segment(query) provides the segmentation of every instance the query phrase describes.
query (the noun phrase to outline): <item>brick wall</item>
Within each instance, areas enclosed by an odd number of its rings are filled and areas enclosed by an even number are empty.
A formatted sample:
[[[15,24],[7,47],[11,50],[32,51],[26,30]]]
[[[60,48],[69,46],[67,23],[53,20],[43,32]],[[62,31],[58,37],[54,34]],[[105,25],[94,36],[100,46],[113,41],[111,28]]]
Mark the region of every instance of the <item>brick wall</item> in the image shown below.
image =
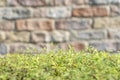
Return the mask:
[[[0,0],[0,53],[3,54],[8,52],[13,53],[11,52],[21,51],[25,50],[27,46],[27,48],[35,48],[39,51],[43,48],[51,49],[58,48],[67,49],[69,44],[71,44],[76,50],[80,50],[85,48],[88,46],[93,46],[99,50],[116,51],[120,50],[120,0]]]

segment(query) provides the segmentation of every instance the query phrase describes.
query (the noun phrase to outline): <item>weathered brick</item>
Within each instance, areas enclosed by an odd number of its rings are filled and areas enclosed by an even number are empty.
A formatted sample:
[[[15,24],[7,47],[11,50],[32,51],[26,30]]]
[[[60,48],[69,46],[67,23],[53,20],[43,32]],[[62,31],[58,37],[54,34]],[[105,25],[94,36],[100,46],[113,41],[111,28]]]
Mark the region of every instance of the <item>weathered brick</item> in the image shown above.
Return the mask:
[[[120,31],[119,33],[120,30],[118,29],[109,29],[108,32],[109,30],[109,35],[110,39],[118,39],[119,41],[120,37]]]
[[[79,5],[88,4],[89,2],[89,0],[72,0],[72,4],[75,5]]]
[[[72,15],[72,9],[69,7],[48,7],[50,8],[47,7],[45,8],[39,8],[33,9],[33,17],[37,17],[38,19],[38,17],[47,18],[56,18],[54,19],[58,18],[56,19],[61,18],[70,18]]]
[[[30,6],[34,7],[43,6],[49,6],[54,4],[54,0],[8,0],[8,5],[15,6]]]
[[[5,44],[4,43],[0,43],[0,54],[7,54],[8,52],[8,46]]]
[[[6,39],[6,37],[5,32],[0,32],[0,42],[7,40]]]
[[[35,31],[37,32],[33,32],[31,36],[31,42],[37,43],[42,42],[50,42],[50,36],[48,32],[44,31]]]
[[[54,0],[55,2],[56,7],[57,6],[66,5],[71,5],[72,1],[73,0]]]
[[[33,10],[33,16],[36,17],[50,18],[56,18],[54,19],[59,18],[68,18],[72,16],[72,9],[69,7],[46,7],[44,8],[38,8]]]
[[[61,7],[53,7],[55,8],[50,8],[46,9],[46,12],[45,15],[46,13],[45,17],[54,18],[66,18],[71,17],[71,8]]]
[[[1,14],[2,14],[2,18],[7,19],[16,19],[27,18],[31,17],[32,14],[30,9],[26,8],[4,8],[0,11],[2,11]]]
[[[110,10],[111,16],[116,16],[120,15],[120,5],[117,6],[113,5],[115,6],[110,6]]]
[[[0,0],[0,6],[6,6],[7,0]]]
[[[72,41],[77,40],[103,40],[107,38],[107,31],[105,30],[87,30],[85,31],[71,31],[71,39]]]
[[[96,18],[94,21],[94,28],[119,28],[120,26],[120,17],[110,17],[108,18]]]
[[[101,41],[93,41],[89,43],[89,46],[91,46],[99,50],[103,50],[102,51],[104,50],[107,51],[116,51],[117,47],[115,42],[109,41],[103,41],[105,42]]]
[[[52,31],[54,28],[54,21],[52,20],[43,20],[33,19],[29,19],[27,20],[18,20],[16,24],[17,24],[16,28],[18,29],[16,30],[26,30],[30,31],[37,30],[41,30]]]
[[[57,43],[49,44],[50,45],[49,50],[56,51],[61,50],[59,49],[65,50],[69,50],[71,46],[75,51],[85,50],[88,46],[88,43],[86,42],[62,42],[64,43],[59,43],[55,44]]]
[[[85,42],[69,42],[71,43],[67,42],[69,43],[62,43],[60,44],[60,48],[64,50],[68,50],[70,45],[72,47],[74,47],[72,48],[76,51],[85,50],[88,46],[89,45]]]
[[[104,4],[116,4],[120,3],[120,0],[89,0],[89,3],[93,5]]]
[[[107,16],[109,15],[109,7],[105,7],[101,6],[98,7],[98,6],[94,7],[84,7],[78,8],[74,8],[72,13],[73,17],[93,17],[93,16],[95,17],[102,16],[100,17]]]
[[[28,32],[6,32],[7,41],[12,42],[30,42],[30,33]]]
[[[43,48],[47,47],[46,44],[42,44],[36,45],[32,44],[20,43],[10,43],[12,44],[8,44],[9,48],[9,53],[17,53],[15,52],[22,53],[29,53],[30,55],[30,53],[34,54],[39,53],[41,52]]]
[[[109,20],[109,18],[95,18],[94,21],[94,28],[103,28],[110,27]]]
[[[116,47],[117,50],[115,51],[120,51],[120,42],[118,42],[120,41],[116,42],[117,48]]]
[[[81,30],[88,29],[92,27],[92,19],[74,19],[70,20],[57,20],[55,23],[55,25],[56,29],[61,30]]]
[[[12,21],[0,21],[0,30],[6,31],[13,30],[14,30],[15,26],[14,22]]]
[[[56,42],[62,42],[69,41],[70,37],[70,36],[69,32],[63,31],[55,31],[51,33],[51,41]]]
[[[33,13],[32,17],[38,18],[45,17],[46,13],[46,9],[42,8],[35,8],[34,10],[33,8]]]

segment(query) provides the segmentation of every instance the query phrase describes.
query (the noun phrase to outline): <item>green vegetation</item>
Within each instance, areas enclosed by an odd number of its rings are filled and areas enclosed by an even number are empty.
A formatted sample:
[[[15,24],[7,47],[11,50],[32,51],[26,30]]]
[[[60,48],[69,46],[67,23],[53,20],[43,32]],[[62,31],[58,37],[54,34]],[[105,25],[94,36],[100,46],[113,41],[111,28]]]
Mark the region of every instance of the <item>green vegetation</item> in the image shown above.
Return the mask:
[[[45,54],[38,54],[34,55],[30,54],[13,54],[9,55],[9,54],[5,57],[4,58],[0,58],[0,80],[120,80],[120,55],[118,54],[109,54],[105,52],[99,52],[96,50],[88,49],[88,52],[83,51],[77,52],[76,52],[71,48],[70,50],[64,51],[60,50],[55,52],[56,51],[51,51]]]

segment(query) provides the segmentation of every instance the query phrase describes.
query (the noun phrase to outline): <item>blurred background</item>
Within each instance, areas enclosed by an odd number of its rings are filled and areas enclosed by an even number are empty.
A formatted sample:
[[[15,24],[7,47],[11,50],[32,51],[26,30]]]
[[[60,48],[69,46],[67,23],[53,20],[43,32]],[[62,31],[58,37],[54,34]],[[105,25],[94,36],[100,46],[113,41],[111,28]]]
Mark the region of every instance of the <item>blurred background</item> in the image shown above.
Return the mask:
[[[12,53],[19,51],[23,51],[27,49],[31,50],[33,49],[39,51],[41,51],[41,49],[46,48],[47,50],[60,49],[64,49],[64,50],[68,49],[68,45],[71,45],[76,51],[83,50],[84,50],[89,46],[95,47],[96,49],[104,51],[110,51],[114,52],[120,50],[120,0],[0,0],[0,52],[1,54]]]

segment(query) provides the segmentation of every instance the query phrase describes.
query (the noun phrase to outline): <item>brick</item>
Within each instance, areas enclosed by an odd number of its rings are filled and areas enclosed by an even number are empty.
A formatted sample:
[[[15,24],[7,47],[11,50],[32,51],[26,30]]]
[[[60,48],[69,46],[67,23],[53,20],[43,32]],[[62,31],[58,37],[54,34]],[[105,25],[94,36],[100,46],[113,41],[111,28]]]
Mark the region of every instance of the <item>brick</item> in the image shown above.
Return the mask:
[[[88,30],[84,31],[71,31],[71,40],[73,41],[75,41],[78,40],[76,41],[80,40],[84,41],[85,40],[103,40],[107,38],[107,31],[105,30]]]
[[[120,0],[108,0],[109,2],[109,4],[119,4],[120,2]]]
[[[73,17],[89,17],[93,16],[92,8],[86,7],[83,7],[79,8],[74,8],[72,13]]]
[[[46,9],[42,8],[36,8],[34,9],[33,10],[33,16],[31,17],[39,18],[47,16],[46,15]]]
[[[15,23],[12,21],[0,21],[0,30],[4,31],[8,31],[16,29],[15,28]]]
[[[74,8],[72,13],[73,17],[94,17],[92,16],[97,17],[101,16],[102,17],[110,15],[109,14],[109,9],[110,8],[101,6],[97,7],[98,6],[94,7],[84,7],[78,8]]]
[[[7,0],[0,0],[0,6],[6,6]]]
[[[93,41],[89,43],[89,46],[91,46],[101,51],[101,50],[104,51],[102,50],[107,51],[116,51],[117,47],[115,42],[109,41],[103,41],[105,42],[101,41]]]
[[[58,6],[67,5],[71,5],[72,1],[73,0],[53,0],[55,1],[55,5]]]
[[[33,16],[37,17],[48,18],[56,18],[54,19],[58,18],[56,19],[61,18],[68,18],[72,16],[72,9],[69,7],[46,7],[44,8],[38,8],[33,10]]]
[[[41,44],[37,45],[24,43],[10,43],[12,44],[8,44],[9,48],[9,53],[18,53],[16,52],[21,53],[25,53],[28,54],[26,53],[30,54],[32,53],[33,54],[40,53],[45,46],[46,48],[46,44]]]
[[[71,17],[71,8],[61,7],[57,7],[53,8],[50,8],[46,9],[46,16],[44,17],[55,18],[66,18]]]
[[[120,50],[120,42],[118,42],[120,41],[116,42],[117,48],[116,49],[118,50],[115,50],[119,52]]]
[[[118,39],[119,41],[120,37],[120,34],[119,29],[109,29],[108,32],[109,30],[109,35],[110,39]]]
[[[90,3],[89,2],[89,0],[72,0],[72,4],[75,5],[82,5]]]
[[[30,7],[28,6],[33,7],[45,6],[49,6],[54,4],[54,0],[8,0],[8,5],[15,6],[27,6]]]
[[[112,17],[108,18],[96,18],[94,21],[94,28],[119,28],[120,26],[119,27],[120,23],[120,18],[118,17]]]
[[[0,42],[2,42],[6,40],[6,37],[5,32],[0,32]]]
[[[0,54],[7,54],[8,52],[8,46],[5,44],[4,43],[0,43]]]
[[[92,27],[92,19],[74,19],[70,20],[57,20],[55,23],[55,25],[56,29],[61,30],[83,30],[88,29]]]
[[[95,18],[94,21],[94,28],[103,28],[110,27],[109,18]]]
[[[120,6],[117,6],[113,5],[115,6],[110,6],[110,10],[111,16],[116,16],[120,15]]]
[[[2,18],[7,19],[16,19],[27,18],[31,17],[32,13],[31,15],[31,10],[27,8],[4,8],[0,11],[3,11],[1,12],[2,14]]]
[[[63,31],[55,31],[51,33],[51,41],[56,42],[64,42],[69,41],[70,36],[69,32]]]
[[[18,20],[16,24],[18,25],[16,26],[17,30],[21,30],[20,31],[22,30],[33,31],[37,30],[35,31],[39,30],[52,31],[54,28],[54,21],[52,20],[44,20],[32,19],[28,20],[30,19],[26,20]]]
[[[72,47],[75,51],[85,50],[88,47],[88,44],[86,42],[68,42],[68,43],[60,43],[60,44],[58,44],[59,48],[63,50],[69,50],[70,47]],[[69,47],[69,46],[71,46]]]
[[[33,32],[31,35],[31,42],[35,43],[46,42],[50,42],[50,36],[48,32],[44,31],[35,31],[37,32]]]
[[[109,4],[109,1],[111,0],[89,0],[89,3],[93,5],[102,4]]]
[[[6,32],[7,41],[12,42],[30,42],[30,33],[28,32]]]
[[[120,0],[89,0],[89,3],[93,5],[104,4],[116,4],[120,3]]]

